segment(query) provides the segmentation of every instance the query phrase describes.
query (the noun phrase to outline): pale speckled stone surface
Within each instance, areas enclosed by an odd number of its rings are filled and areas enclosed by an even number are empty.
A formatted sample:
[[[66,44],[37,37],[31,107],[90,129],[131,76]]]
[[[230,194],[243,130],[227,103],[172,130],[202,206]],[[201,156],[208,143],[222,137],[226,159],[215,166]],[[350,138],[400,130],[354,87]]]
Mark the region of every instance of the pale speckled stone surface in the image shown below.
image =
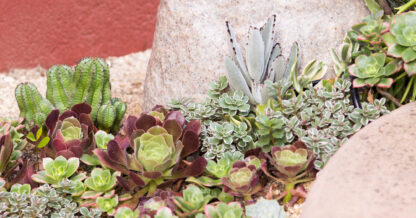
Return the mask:
[[[237,33],[238,40],[241,45],[246,44],[247,32],[250,25],[260,26],[273,13],[277,13],[277,37],[286,58],[292,42],[298,41],[302,50],[302,63],[303,67],[308,61],[316,58],[328,63],[331,62],[329,49],[338,45],[342,40],[347,30],[366,16],[368,12],[362,0],[223,0],[161,0],[160,3],[151,57],[148,68],[144,92],[144,109],[149,109],[155,104],[167,104],[172,98],[191,97],[201,100],[210,83],[218,77],[225,74],[224,57],[231,54],[227,43],[229,39],[224,21],[229,20]]]
[[[361,130],[345,143],[330,160],[325,168],[320,172],[309,193],[303,208],[302,218],[350,218],[355,217],[366,218],[397,217],[416,217],[416,134],[414,129],[416,121],[416,103],[411,103],[400,108],[378,119]]]

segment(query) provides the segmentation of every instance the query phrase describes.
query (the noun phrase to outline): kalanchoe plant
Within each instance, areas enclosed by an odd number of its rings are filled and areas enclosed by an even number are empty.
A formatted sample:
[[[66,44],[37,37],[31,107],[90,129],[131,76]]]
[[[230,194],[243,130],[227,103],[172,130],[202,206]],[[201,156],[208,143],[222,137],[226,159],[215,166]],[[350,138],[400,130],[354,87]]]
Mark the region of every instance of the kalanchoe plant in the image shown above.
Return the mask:
[[[53,110],[47,117],[45,123],[48,130],[47,136],[51,139],[50,143],[46,147],[47,156],[54,157],[61,155],[67,158],[76,157],[80,158],[83,153],[92,153],[92,151],[95,147],[94,136],[95,127],[89,115],[92,109],[88,104],[82,103],[73,106],[70,110],[63,112],[60,116],[58,110]]]
[[[387,54],[397,58],[401,58],[404,62],[404,69],[410,77],[416,73],[416,29],[415,25],[416,19],[416,12],[412,11],[414,12],[409,12],[395,16],[393,21],[390,27],[390,32],[383,35],[383,39],[388,46]]]
[[[194,185],[190,185],[185,189],[184,189],[182,193],[183,197],[174,196],[174,202],[177,207],[183,212],[179,214],[181,215],[181,217],[187,216],[191,216],[198,213],[203,211],[203,206],[209,203],[212,199],[218,197],[212,193],[210,189],[204,189],[202,190],[198,187]]]
[[[132,116],[128,117],[124,126],[124,131],[129,138],[126,143],[122,141],[118,142],[114,140],[108,142],[107,151],[96,149],[95,153],[98,157],[102,165],[120,172],[129,177],[118,177],[118,181],[125,189],[130,190],[136,187],[143,187],[142,192],[148,192],[148,195],[152,195],[158,186],[168,180],[200,175],[204,171],[207,161],[201,157],[197,158],[192,162],[185,162],[181,160],[198,150],[199,146],[200,121],[195,120],[190,122],[185,125],[185,119],[181,112],[177,111],[173,111],[166,114],[163,122],[158,125],[158,119],[148,114],[144,113],[138,118]],[[129,145],[128,141],[130,141],[130,146],[133,147],[134,153],[129,155],[126,150]]]
[[[383,53],[374,53],[369,56],[363,55],[358,56],[355,60],[355,64],[348,67],[349,73],[353,76],[358,77],[353,80],[353,87],[356,88],[367,86],[373,87],[375,85],[382,88],[389,88],[393,83],[393,79],[389,77],[395,73],[399,71],[402,67],[395,61],[390,61],[385,66],[386,60],[386,55]]]
[[[231,202],[227,204],[224,203],[220,203],[216,206],[211,205],[207,205],[204,207],[204,211],[206,216],[212,218],[223,218],[227,217],[232,218],[242,218],[244,214],[243,209],[239,203],[237,202]]]
[[[305,178],[306,174],[313,168],[313,161],[314,157],[313,152],[307,149],[306,144],[300,141],[296,141],[293,145],[282,147],[274,146],[271,151],[271,155],[264,154],[273,167],[273,171],[269,172],[266,161],[262,165],[262,169],[265,174],[271,178],[277,181],[281,181],[282,178],[285,182],[286,195],[283,201],[286,203],[288,203],[292,196],[291,191],[295,186],[296,184],[308,181],[313,178]]]
[[[244,161],[238,161],[233,164],[233,167],[230,171],[226,177],[222,178],[222,182],[224,186],[224,192],[225,192],[233,196],[243,197],[247,200],[250,200],[252,195],[256,193],[262,189],[260,182],[260,178],[258,172],[258,168],[254,165]]]
[[[50,158],[43,158],[42,164],[43,164],[44,171],[40,171],[36,174],[32,175],[32,179],[37,182],[40,183],[55,184],[59,183],[62,179],[71,177],[77,170],[79,166],[79,158],[69,158],[68,160],[61,155],[54,160]],[[83,179],[86,175],[80,174],[74,177],[78,179],[81,175]]]
[[[91,176],[86,178],[84,182],[85,185],[89,190],[83,193],[81,197],[83,199],[95,199],[103,195],[108,198],[114,196],[115,192],[114,188],[117,182],[116,177],[120,176],[120,172],[114,172],[112,175],[109,169],[94,168],[91,173]]]

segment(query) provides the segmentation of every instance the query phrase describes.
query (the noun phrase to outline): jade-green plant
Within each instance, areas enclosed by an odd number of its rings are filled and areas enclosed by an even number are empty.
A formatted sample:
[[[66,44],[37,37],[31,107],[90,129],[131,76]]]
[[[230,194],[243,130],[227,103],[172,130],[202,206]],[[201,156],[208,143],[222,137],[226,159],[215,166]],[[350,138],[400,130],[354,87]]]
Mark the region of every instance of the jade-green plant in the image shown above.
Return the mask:
[[[224,203],[220,203],[216,206],[210,205],[206,205],[204,208],[205,215],[208,217],[215,218],[223,218],[227,217],[232,218],[240,218],[244,217],[244,214],[243,209],[239,203],[237,202],[231,202],[227,204]]]
[[[247,200],[250,200],[252,195],[256,193],[262,189],[258,172],[258,168],[254,165],[251,164],[244,161],[238,161],[233,164],[232,168],[229,172],[227,176],[222,178],[222,182],[224,186],[223,191],[233,196],[243,197]]]
[[[256,203],[246,206],[246,216],[251,217],[258,217],[277,218],[284,218],[288,217],[283,207],[275,200],[267,200],[263,198],[259,198],[261,199],[257,199]]]
[[[20,112],[19,116],[25,118],[25,123],[33,122],[36,124],[41,125],[45,121],[46,117],[51,111],[53,109],[53,105],[46,99],[41,96],[35,85],[31,83],[21,83],[16,87],[15,91],[15,95],[16,99]]]
[[[101,149],[107,149],[107,146],[108,142],[114,139],[114,135],[113,135],[109,133],[104,132],[106,131],[99,130],[94,134],[95,138],[96,146]]]
[[[349,65],[353,62],[353,55],[359,51],[360,45],[354,41],[347,35],[344,39],[342,43],[339,48],[339,56],[333,48],[331,50],[331,56],[333,60],[334,64],[334,70],[337,77],[339,77],[347,75],[347,69]]]
[[[270,151],[270,148],[275,145],[282,145],[285,141],[284,123],[282,113],[272,106],[276,104],[274,98],[270,98],[267,104],[261,104],[257,106],[256,113],[257,113],[256,118],[255,126],[257,127],[255,131],[258,138],[255,144],[256,147],[260,147],[266,151]]]
[[[313,152],[307,149],[306,144],[300,141],[296,141],[293,145],[289,146],[281,147],[276,146],[272,148],[271,155],[264,154],[267,158],[275,170],[270,173],[267,168],[267,165],[263,164],[262,169],[265,174],[271,178],[277,181],[281,181],[282,178],[285,182],[285,186],[286,194],[283,200],[284,203],[288,203],[292,197],[291,190],[294,189],[295,185],[304,182],[309,181],[313,178],[304,178],[308,172],[308,170],[312,169],[312,162],[314,157]]]
[[[178,218],[178,217],[174,215],[171,209],[167,207],[164,207],[160,208],[157,212],[155,216],[155,218]]]
[[[416,73],[416,29],[415,25],[416,19],[416,12],[409,12],[395,16],[393,21],[390,27],[390,32],[383,35],[383,39],[388,46],[387,54],[393,57],[400,58],[404,61],[404,69],[410,77]]]
[[[376,49],[381,49],[381,45],[380,45],[382,42],[381,35],[389,30],[389,26],[387,22],[384,22],[382,18],[383,14],[383,11],[379,11],[363,19],[362,23],[357,24],[352,27],[352,32],[347,33],[349,34],[349,35],[354,37],[355,39],[365,43],[368,43],[370,47],[371,46],[378,48]]]
[[[369,56],[363,55],[358,56],[355,60],[355,64],[348,67],[349,73],[353,76],[358,77],[353,80],[353,87],[357,88],[365,86],[369,86],[371,87],[375,85],[382,88],[389,88],[393,83],[393,79],[389,77],[395,73],[399,71],[401,67],[397,61],[391,61],[386,64],[386,55],[383,53],[374,53]]]
[[[118,209],[117,212],[114,217],[117,218],[135,218],[139,217],[140,214],[138,210],[134,210],[134,211],[127,207],[122,207]]]
[[[246,123],[242,122],[238,125],[234,123],[226,122],[210,122],[207,132],[207,137],[203,141],[202,146],[202,151],[205,152],[204,157],[210,159],[221,158],[227,152],[234,152],[236,151],[243,152],[249,148],[253,142],[253,140],[249,132],[248,127]]]
[[[207,165],[206,167],[206,171],[217,178],[222,178],[226,176],[232,168],[233,164],[237,161],[243,159],[243,154],[239,153],[226,152],[223,157],[218,160],[219,161],[209,160]]]
[[[119,202],[118,200],[118,196],[117,195],[111,198],[98,197],[96,200],[97,207],[102,211],[105,212],[110,215],[114,215],[116,211],[116,208]]]
[[[249,99],[248,97],[244,95],[242,91],[239,90],[232,93],[225,93],[219,97],[219,104],[223,111],[223,113],[227,114],[231,116],[235,116],[238,113],[242,115],[243,116],[247,116],[250,111],[250,105],[246,103],[248,103]]]
[[[126,104],[117,98],[111,98],[111,93],[110,76],[108,66],[104,59],[98,58],[83,58],[77,65],[74,71],[69,67],[65,65],[56,65],[50,68],[47,73],[47,84],[46,99],[41,96],[33,84],[27,83],[18,85],[15,92],[16,98],[21,112],[21,116],[25,118],[26,122],[34,122],[39,125],[45,121],[47,115],[54,108],[58,109],[62,113],[78,103],[86,103],[92,106],[91,117],[92,119],[100,129],[116,132],[119,128],[119,124],[126,110]]]
[[[114,188],[117,181],[115,177],[120,176],[120,172],[114,172],[112,175],[109,169],[94,168],[91,173],[91,176],[87,177],[84,182],[85,185],[89,190],[83,193],[81,197],[83,199],[95,199],[103,195],[103,193],[105,197],[108,197],[113,196],[115,192]]]
[[[174,196],[174,202],[177,207],[182,211],[181,216],[191,216],[198,213],[203,211],[203,206],[207,204],[213,199],[217,197],[217,196],[212,193],[210,189],[201,189],[195,185],[190,185],[186,187],[182,192],[183,197]]]
[[[81,207],[79,210],[83,217],[88,218],[100,218],[101,216],[102,211],[97,208],[93,208],[89,209],[85,207]]]
[[[71,177],[77,170],[79,166],[79,158],[73,158],[67,159],[62,156],[58,156],[55,160],[48,158],[43,158],[42,165],[45,170],[40,171],[36,174],[32,175],[33,180],[39,183],[56,184],[62,180],[62,179]],[[77,177],[83,174],[80,174],[75,177]]]

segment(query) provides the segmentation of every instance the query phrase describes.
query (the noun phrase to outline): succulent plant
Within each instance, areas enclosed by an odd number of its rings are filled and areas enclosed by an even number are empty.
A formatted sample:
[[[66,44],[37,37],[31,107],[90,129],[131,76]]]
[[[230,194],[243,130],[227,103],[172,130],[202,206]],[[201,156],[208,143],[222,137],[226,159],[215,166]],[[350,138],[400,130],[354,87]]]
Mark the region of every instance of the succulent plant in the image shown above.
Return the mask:
[[[101,217],[101,210],[100,210],[97,208],[95,208],[89,209],[85,207],[81,207],[79,210],[81,214],[84,218],[97,218]]]
[[[212,199],[218,197],[214,195],[213,196],[210,189],[204,189],[202,190],[198,187],[194,185],[188,185],[187,188],[182,191],[182,193],[183,197],[174,196],[174,202],[177,207],[182,211],[181,216],[191,216],[198,213],[203,211],[203,206],[209,203]]]
[[[385,66],[386,60],[386,55],[383,53],[374,53],[369,56],[363,55],[358,56],[355,60],[355,64],[348,67],[349,73],[353,76],[358,77],[353,80],[353,87],[357,88],[365,86],[372,86],[376,85],[383,88],[388,88],[393,84],[393,79],[388,77],[399,71],[402,67],[395,61],[388,62]]]
[[[118,209],[117,212],[114,217],[117,218],[135,218],[139,217],[139,213],[140,214],[138,210],[134,210],[134,211],[127,207],[122,207]]]
[[[256,147],[260,147],[267,151],[270,151],[271,146],[284,144],[285,140],[285,136],[284,125],[283,117],[280,111],[274,111],[271,105],[274,104],[274,99],[270,98],[267,105],[257,105],[257,111],[256,121],[255,123],[256,129],[255,131],[258,138],[255,144]]]
[[[221,158],[216,162],[213,160],[209,160],[206,169],[207,172],[213,175],[217,178],[222,178],[226,176],[232,168],[234,162],[238,161],[243,159],[243,154],[239,153],[226,152],[222,158]]]
[[[402,12],[413,10],[413,12],[416,4],[416,0],[387,0],[391,6],[392,9],[393,7],[397,10],[397,14],[404,13]]]
[[[404,69],[409,76],[416,74],[416,36],[416,29],[415,25],[416,19],[416,12],[409,12],[402,14],[395,16],[393,21],[390,26],[390,32],[383,35],[384,42],[388,45],[388,49],[387,54],[397,58],[401,58],[404,62]]]
[[[219,100],[219,104],[225,114],[229,114],[231,116],[235,116],[238,112],[243,116],[247,115],[250,111],[250,105],[247,104],[249,98],[243,94],[243,92],[238,90],[232,93],[226,93],[220,96]]]
[[[166,207],[161,207],[163,208],[160,208],[157,212],[155,216],[155,218],[179,218],[173,214],[172,210]]]
[[[16,193],[21,195],[24,194],[29,195],[31,191],[31,186],[28,184],[15,184],[11,187],[10,192]]]
[[[118,200],[118,196],[117,195],[114,197],[110,198],[98,197],[96,200],[97,207],[102,211],[107,213],[110,215],[114,215],[116,211],[115,209],[117,206],[119,202]]]
[[[74,217],[79,211],[77,204],[64,194],[47,185],[44,185],[28,193],[28,186],[22,186],[16,190],[8,192],[4,191],[0,191],[0,216],[5,217]]]
[[[227,204],[223,203],[219,203],[219,204],[215,206],[211,205],[207,205],[204,207],[204,211],[206,216],[212,218],[223,218],[227,217],[228,218],[240,218],[244,217],[243,209],[239,203],[237,202],[231,202]]]
[[[19,84],[15,91],[16,98],[21,112],[21,117],[24,117],[27,122],[34,122],[39,125],[43,123],[52,109],[56,108],[62,113],[78,103],[86,103],[92,106],[91,115],[92,119],[100,129],[115,132],[119,129],[119,124],[126,110],[126,104],[117,98],[111,98],[111,93],[110,76],[108,66],[104,59],[98,58],[84,58],[79,62],[75,68],[75,72],[69,67],[65,65],[56,65],[51,67],[47,72],[47,84],[46,99],[41,96],[34,85],[29,83]]]
[[[294,189],[295,185],[299,183],[304,182],[311,180],[311,178],[305,178],[306,174],[313,168],[313,162],[314,156],[312,151],[308,150],[306,144],[301,141],[296,141],[293,145],[282,147],[274,146],[271,151],[271,155],[264,154],[267,158],[273,167],[273,171],[269,172],[267,165],[265,162],[262,165],[262,169],[265,174],[271,178],[277,181],[281,181],[282,178],[285,182],[286,197],[282,200],[286,203],[288,203],[292,197],[291,190]]]
[[[204,139],[202,144],[203,146],[202,151],[205,152],[204,157],[210,159],[220,158],[227,152],[233,152],[237,151],[244,152],[251,145],[253,140],[249,133],[247,124],[243,122],[238,125],[234,123],[226,122],[211,122],[208,127],[207,134],[208,136]]]
[[[282,101],[283,108],[282,113],[284,118],[285,136],[288,143],[291,143],[298,139],[303,141],[316,155],[315,168],[321,169],[327,161],[349,137],[369,122],[388,112],[385,106],[385,99],[375,100],[373,104],[364,102],[362,106],[367,109],[365,113],[361,113],[359,109],[355,108],[351,105],[349,93],[351,84],[348,80],[338,79],[330,89],[309,86],[307,90],[301,95]]]
[[[25,118],[26,123],[34,122],[36,124],[41,125],[45,121],[46,117],[51,111],[53,109],[53,105],[46,99],[41,96],[35,85],[31,83],[21,83],[16,87],[15,91],[15,95],[16,99],[20,112],[19,116]]]
[[[85,153],[91,153],[95,146],[94,139],[93,141],[95,127],[90,116],[91,108],[88,104],[83,103],[72,106],[71,110],[63,112],[60,116],[58,110],[53,110],[48,116],[45,122],[48,131],[47,135],[51,140],[46,149],[46,153],[51,157],[56,157],[61,155],[67,158],[76,157],[80,158]]]
[[[233,165],[232,169],[229,172],[227,176],[222,178],[222,182],[224,186],[224,192],[225,192],[233,196],[243,197],[247,200],[251,199],[251,195],[255,194],[262,189],[260,182],[259,176],[257,170],[258,170],[255,165],[252,165],[244,161],[236,161]]]
[[[261,199],[257,199],[256,203],[246,206],[246,214],[248,217],[257,218],[263,217],[272,218],[284,218],[288,217],[283,207],[275,200],[267,200],[263,198],[259,198]]]
[[[123,177],[118,177],[119,183],[128,190],[137,187],[145,187],[141,190],[151,196],[155,191],[157,186],[161,185],[166,180],[200,175],[204,171],[206,164],[206,159],[199,157],[189,164],[182,161],[182,159],[198,150],[199,146],[200,121],[195,120],[190,122],[185,125],[186,121],[181,112],[177,111],[172,111],[165,115],[164,122],[158,125],[155,117],[144,113],[138,118],[132,116],[128,117],[124,125],[124,131],[129,138],[130,144],[134,150],[134,154],[128,154],[126,148],[129,144],[120,142],[113,140],[108,143],[107,151],[97,149],[94,151],[100,160],[101,164],[109,168],[119,171],[125,175],[130,177],[130,180]]]
[[[101,149],[107,149],[107,145],[109,141],[114,139],[114,135],[110,134],[111,133],[107,133],[104,131],[100,130],[96,132],[94,136],[95,136],[95,138],[96,146]]]
[[[378,45],[382,43],[381,35],[389,30],[389,24],[381,19],[384,12],[380,11],[379,11],[363,19],[362,23],[357,24],[352,27],[352,32],[349,33],[349,35],[354,37],[357,40],[363,42],[368,43],[373,46]]]
[[[59,156],[54,160],[50,158],[43,158],[42,164],[44,169],[46,169],[44,171],[40,171],[36,174],[32,175],[32,179],[35,181],[39,183],[56,184],[62,180],[62,179],[71,177],[76,171],[78,169],[79,165],[79,159],[77,158],[69,158],[68,160],[62,156]]]
[[[342,75],[346,75],[347,70],[348,66],[352,63],[354,56],[353,58],[354,53],[357,53],[360,47],[359,43],[354,42],[351,38],[347,35],[340,46],[339,51],[339,57],[336,52],[332,47],[331,52],[331,56],[333,60],[334,64],[334,70],[337,77],[341,77]]]
[[[280,54],[280,46],[275,42],[275,31],[276,15],[272,15],[267,21],[261,29],[250,27],[249,32],[248,44],[246,50],[246,61],[236,40],[236,37],[234,31],[229,22],[226,22],[230,39],[233,57],[227,57],[225,63],[230,84],[233,89],[240,90],[250,98],[250,104],[261,104],[266,102],[269,98],[266,87],[264,85],[264,81],[269,80],[276,81],[284,77],[288,78],[290,70],[294,64],[294,59],[297,55],[297,48],[292,53],[287,67],[284,59]]]
[[[120,176],[120,172],[114,172],[112,175],[109,169],[94,168],[91,172],[91,176],[86,178],[84,182],[85,185],[89,190],[83,193],[81,197],[83,199],[95,199],[103,195],[104,193],[105,197],[113,196],[115,191],[113,188],[114,188],[117,182],[116,176]]]

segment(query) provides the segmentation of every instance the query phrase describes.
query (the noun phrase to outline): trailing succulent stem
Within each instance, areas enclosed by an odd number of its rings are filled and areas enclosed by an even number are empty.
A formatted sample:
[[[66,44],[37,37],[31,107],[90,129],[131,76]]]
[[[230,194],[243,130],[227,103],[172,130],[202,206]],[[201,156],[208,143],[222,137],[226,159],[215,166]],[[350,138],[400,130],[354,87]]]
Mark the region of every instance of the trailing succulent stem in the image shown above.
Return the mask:
[[[63,65],[56,65],[51,67],[47,73],[47,84],[46,99],[42,98],[34,85],[29,83],[20,84],[16,89],[16,97],[22,117],[28,122],[34,121],[37,124],[41,124],[52,109],[56,108],[62,113],[77,104],[84,102],[92,106],[91,117],[96,126],[107,131],[116,132],[126,110],[126,104],[117,98],[111,98],[111,90],[109,69],[107,64],[104,59],[98,58],[83,58],[75,68],[75,73],[69,66]]]

